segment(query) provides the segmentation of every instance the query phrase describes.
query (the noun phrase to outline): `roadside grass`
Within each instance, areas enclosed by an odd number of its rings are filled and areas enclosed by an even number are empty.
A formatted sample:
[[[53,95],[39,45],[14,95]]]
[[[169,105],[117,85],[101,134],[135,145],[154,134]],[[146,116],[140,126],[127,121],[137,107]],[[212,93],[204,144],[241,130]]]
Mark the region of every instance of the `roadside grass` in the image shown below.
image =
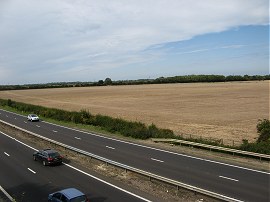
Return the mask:
[[[98,126],[89,125],[85,124],[78,124],[71,122],[59,121],[54,119],[48,118],[43,117],[37,114],[39,116],[40,120],[48,122],[54,124],[58,125],[75,129],[78,129],[89,133],[93,133],[104,136],[109,137],[114,137],[120,139],[130,140],[134,140],[134,138],[129,137],[125,137],[122,135],[118,133],[112,133],[105,130]],[[22,115],[24,115],[26,119],[29,113],[28,113],[20,111],[8,106],[0,106],[0,108],[8,111],[12,112]]]

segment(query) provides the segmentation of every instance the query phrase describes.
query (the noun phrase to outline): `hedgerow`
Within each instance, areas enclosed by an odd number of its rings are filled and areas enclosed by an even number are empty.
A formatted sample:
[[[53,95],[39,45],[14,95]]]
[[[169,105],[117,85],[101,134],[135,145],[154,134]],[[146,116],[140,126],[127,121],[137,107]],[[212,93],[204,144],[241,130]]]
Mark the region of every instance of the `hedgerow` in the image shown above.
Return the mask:
[[[48,108],[40,106],[22,103],[13,101],[9,99],[5,100],[0,99],[0,105],[4,106],[8,106],[21,112],[26,113],[32,113],[37,114],[42,117],[49,118],[60,121],[71,122],[78,124],[86,124],[90,125],[97,126],[109,132],[118,133],[124,136],[132,137],[138,139],[146,139],[154,137],[166,138],[170,138],[175,137],[174,133],[168,129],[159,129],[153,124],[149,127],[144,124],[140,122],[136,122],[128,121],[118,118],[114,118],[98,114],[99,115],[92,115],[89,111],[85,110],[81,110],[80,112],[72,111],[68,111],[52,108]]]
[[[167,138],[182,139],[202,143],[214,145],[224,146],[221,142],[215,142],[204,139],[184,138],[175,135],[172,130],[159,128],[152,124],[148,126],[140,122],[127,121],[120,118],[114,118],[98,114],[99,115],[92,115],[88,110],[82,110],[78,112],[74,111],[67,111],[59,109],[50,108],[18,102],[13,101],[9,99],[8,100],[0,99],[0,106],[7,106],[17,110],[18,111],[24,113],[32,113],[37,114],[42,117],[48,118],[60,121],[71,122],[78,124],[83,124],[97,126],[109,132],[114,133],[118,133],[124,136],[138,139],[159,138]],[[243,140],[242,146],[236,147],[226,146],[227,147],[248,151],[266,154],[270,154],[270,121],[265,119],[258,122],[257,127],[257,131],[259,135],[257,142],[253,143],[249,143],[247,140]]]

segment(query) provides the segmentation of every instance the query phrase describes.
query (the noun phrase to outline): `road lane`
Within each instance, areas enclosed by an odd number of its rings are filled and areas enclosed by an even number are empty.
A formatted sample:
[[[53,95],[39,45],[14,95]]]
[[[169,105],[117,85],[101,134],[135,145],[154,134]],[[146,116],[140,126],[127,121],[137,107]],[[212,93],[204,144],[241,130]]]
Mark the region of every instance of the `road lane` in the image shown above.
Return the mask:
[[[179,154],[169,152],[134,144],[116,140],[109,138],[100,137],[100,136],[66,128],[44,122],[39,122],[40,128],[35,127],[35,123],[24,124],[23,121],[27,118],[3,111],[0,117],[2,120],[12,122],[18,126],[55,140],[72,146],[95,154],[112,160],[150,172],[208,190],[241,200],[256,201],[269,201],[269,173],[259,172],[247,169],[206,160]],[[220,178],[219,176],[224,176],[233,179],[238,179],[237,183]],[[113,148],[117,148],[117,151],[108,150],[103,148],[108,145]],[[161,162],[154,162],[150,159],[157,159],[165,162],[161,164]],[[17,119],[15,122],[11,117],[16,115]],[[80,138],[80,141],[74,141],[74,137]],[[57,134],[52,132],[52,130],[58,131]],[[9,119],[5,116],[6,112],[8,115]]]
[[[90,175],[82,172],[79,172],[72,167],[63,165],[59,166],[48,166],[44,167],[41,163],[33,161],[32,156],[34,151],[30,148],[23,145],[1,133],[0,134],[0,141],[1,145],[0,150],[0,183],[6,190],[9,193],[18,201],[47,201],[48,194],[63,188],[72,187],[78,188],[88,195],[90,201],[145,201],[131,194],[129,194],[101,181],[97,180],[99,178],[94,178]],[[5,152],[9,154],[8,157]]]

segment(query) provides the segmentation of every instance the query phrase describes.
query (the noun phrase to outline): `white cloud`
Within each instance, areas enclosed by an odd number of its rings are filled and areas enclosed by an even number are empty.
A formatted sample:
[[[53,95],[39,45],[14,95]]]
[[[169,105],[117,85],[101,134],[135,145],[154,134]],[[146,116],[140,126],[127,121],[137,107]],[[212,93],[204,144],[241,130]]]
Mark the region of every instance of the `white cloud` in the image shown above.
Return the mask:
[[[188,0],[116,0],[112,1],[106,0],[82,0],[78,1],[68,0],[8,0],[2,0],[0,4],[0,56],[0,62],[5,62],[5,67],[21,73],[18,69],[22,69],[26,72],[34,70],[39,74],[39,68],[53,69],[49,65],[55,65],[54,68],[71,68],[92,66],[105,67],[99,62],[103,59],[114,64],[107,67],[130,63],[125,55],[131,54],[134,62],[142,60],[141,56],[133,57],[135,53],[155,45],[175,41],[187,40],[195,36],[213,32],[220,32],[235,27],[246,25],[263,25],[268,24],[268,0]],[[1,65],[0,72],[6,72]],[[13,75],[18,78],[24,75]]]

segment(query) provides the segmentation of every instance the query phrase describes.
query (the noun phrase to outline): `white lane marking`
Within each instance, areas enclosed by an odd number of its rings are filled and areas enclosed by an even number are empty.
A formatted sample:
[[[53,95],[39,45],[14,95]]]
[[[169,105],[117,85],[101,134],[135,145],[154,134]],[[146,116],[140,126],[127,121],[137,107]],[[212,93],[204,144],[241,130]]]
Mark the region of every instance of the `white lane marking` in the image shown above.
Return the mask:
[[[27,124],[27,122],[25,121],[23,122]]]
[[[164,161],[153,158],[151,158],[151,160],[163,163]]]
[[[62,163],[65,165],[73,169],[86,175],[99,181],[106,184],[119,190],[131,195],[140,199],[144,201],[151,202],[150,200],[144,198],[133,193],[123,189],[119,187],[108,182],[87,173],[77,168],[72,166],[65,163]]]
[[[5,155],[10,156],[8,153],[4,152]]]
[[[37,125],[35,126],[39,127],[41,126]]]
[[[76,139],[81,140],[81,138],[77,137],[73,137]]]
[[[115,148],[108,146],[106,146],[106,148],[113,149],[114,151]]]
[[[12,139],[27,147],[31,148],[32,150],[39,151],[33,147],[30,146],[12,137],[0,131],[0,133],[10,138],[11,139]]]
[[[112,187],[124,192],[140,199],[147,202],[151,202],[151,201],[140,196],[128,191],[121,188],[112,184],[101,179],[89,174],[90,173],[87,173],[77,168],[72,166],[65,163],[62,163],[66,166],[88,176],[105,184]],[[0,133],[18,142],[23,145],[28,147],[36,151],[38,151],[38,150],[24,143],[19,141],[12,137],[0,131]],[[29,167],[28,170],[31,170]],[[35,172],[34,170],[33,172]],[[0,188],[2,188],[1,186]]]
[[[8,115],[5,116],[8,117]]]
[[[54,133],[57,133],[59,131],[53,130]]]
[[[36,174],[36,172],[29,168],[28,169],[28,170],[35,174]]]
[[[1,186],[0,185],[0,189],[6,196],[10,201],[15,201],[10,195],[7,191],[6,193],[6,190]]]
[[[239,180],[227,177],[223,176],[218,176],[221,178],[228,179],[229,180],[238,182]]]
[[[114,141],[128,144],[140,147],[154,150],[159,151],[166,153],[172,154],[185,157],[194,159],[204,161],[221,165],[223,165],[236,168],[250,171],[265,174],[270,175],[270,172],[261,171],[243,167],[225,163],[220,162],[206,159],[196,157],[183,154],[177,153],[156,148],[143,145],[140,145],[135,143],[127,142],[122,140],[118,140],[113,138],[106,137],[99,135],[87,132],[82,131],[75,129],[59,125],[44,121],[42,122],[46,123],[50,125],[53,125],[58,127],[63,128],[74,131],[86,134],[98,137],[105,139],[113,140]],[[0,109],[1,110],[18,116],[25,117],[25,116],[12,112],[2,109]]]
[[[14,119],[16,120],[18,118],[15,117]]]

